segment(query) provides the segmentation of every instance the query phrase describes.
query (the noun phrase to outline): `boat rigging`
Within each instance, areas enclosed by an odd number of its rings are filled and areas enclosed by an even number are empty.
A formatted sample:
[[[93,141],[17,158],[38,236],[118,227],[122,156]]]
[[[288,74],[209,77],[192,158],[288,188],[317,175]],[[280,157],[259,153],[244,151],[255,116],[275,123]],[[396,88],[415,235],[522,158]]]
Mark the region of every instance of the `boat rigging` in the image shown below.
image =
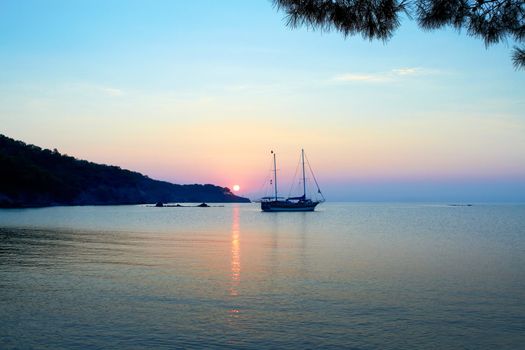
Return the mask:
[[[321,196],[321,200],[314,200],[310,198],[307,198],[306,175],[305,162],[305,153],[303,148],[301,154],[302,181],[303,187],[303,193],[301,196],[284,198],[278,196],[277,177],[277,164],[275,152],[271,151],[273,158],[273,182],[274,196],[269,196],[261,198],[261,210],[267,212],[290,211],[314,211],[317,205],[325,201],[314,174],[308,161],[306,162],[314,180],[317,189],[317,193]]]

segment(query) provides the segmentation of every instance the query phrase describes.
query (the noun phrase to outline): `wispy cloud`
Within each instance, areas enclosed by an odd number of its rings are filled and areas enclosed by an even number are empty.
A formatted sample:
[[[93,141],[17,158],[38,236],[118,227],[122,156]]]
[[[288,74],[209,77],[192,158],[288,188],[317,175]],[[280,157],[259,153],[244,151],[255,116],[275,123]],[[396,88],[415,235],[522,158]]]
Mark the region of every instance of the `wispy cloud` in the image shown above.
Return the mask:
[[[404,68],[394,69],[391,71],[394,75],[401,76],[407,76],[411,75],[412,76],[416,76],[425,75],[430,73],[430,70],[425,69],[417,67],[410,67],[408,68]]]
[[[390,77],[383,74],[373,74],[351,73],[345,73],[347,74],[342,74],[335,77],[332,80],[340,82],[351,82],[355,81],[360,82],[383,82],[387,81],[391,79]]]
[[[89,82],[72,82],[68,83],[65,83],[61,88],[68,91],[77,93],[103,95],[113,97],[118,97],[126,95],[125,91],[121,89],[114,87],[106,85]]]
[[[417,67],[403,67],[384,72],[374,73],[346,73],[338,75],[332,78],[332,81],[341,82],[358,82],[379,83],[383,83],[396,81],[402,79],[402,78],[420,76],[434,74],[438,73],[438,71]]]
[[[99,90],[105,94],[109,96],[115,96],[113,97],[123,96],[124,94],[124,93],[121,89],[109,87],[99,87]]]

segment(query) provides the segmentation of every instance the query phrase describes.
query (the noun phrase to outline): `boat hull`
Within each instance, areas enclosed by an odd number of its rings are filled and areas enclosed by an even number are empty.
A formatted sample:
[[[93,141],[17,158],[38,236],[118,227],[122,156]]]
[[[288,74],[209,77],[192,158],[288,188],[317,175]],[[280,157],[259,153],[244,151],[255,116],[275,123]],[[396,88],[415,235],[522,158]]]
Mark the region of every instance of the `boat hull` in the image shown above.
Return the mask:
[[[261,202],[261,210],[267,212],[297,212],[314,211],[319,202],[315,202],[311,201],[307,202],[298,202],[298,203],[283,201],[268,201],[266,202]]]

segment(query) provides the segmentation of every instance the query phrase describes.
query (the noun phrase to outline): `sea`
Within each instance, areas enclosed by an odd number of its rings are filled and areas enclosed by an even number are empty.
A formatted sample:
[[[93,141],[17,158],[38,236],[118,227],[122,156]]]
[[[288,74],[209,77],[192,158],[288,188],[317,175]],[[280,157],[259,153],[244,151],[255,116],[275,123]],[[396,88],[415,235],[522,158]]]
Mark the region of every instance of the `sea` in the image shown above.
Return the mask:
[[[525,349],[525,204],[479,204],[459,206],[446,203],[324,203],[314,212],[261,213],[258,203],[217,205],[210,207],[90,206],[0,210],[0,349],[403,349]]]

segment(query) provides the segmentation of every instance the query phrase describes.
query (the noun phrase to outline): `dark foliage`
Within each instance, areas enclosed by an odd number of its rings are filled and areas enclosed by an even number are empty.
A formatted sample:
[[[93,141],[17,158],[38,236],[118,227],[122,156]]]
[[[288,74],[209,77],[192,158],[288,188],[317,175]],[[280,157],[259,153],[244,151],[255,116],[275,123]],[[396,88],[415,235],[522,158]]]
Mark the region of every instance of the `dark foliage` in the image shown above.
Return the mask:
[[[324,30],[329,30],[333,28],[342,32],[345,36],[359,33],[365,38],[386,40],[392,36],[393,32],[399,25],[399,19],[398,12],[402,12],[406,10],[404,2],[400,2],[395,0],[365,0],[343,1],[296,1],[283,0],[275,2],[279,8],[283,8],[288,14],[288,25],[295,27],[303,24],[314,28],[320,28]]]
[[[524,49],[515,47],[515,50],[513,54],[513,60],[514,66],[518,69],[525,69],[525,47]]]
[[[233,195],[229,189],[211,185],[178,185],[151,179],[139,173],[112,166],[97,164],[60,154],[57,150],[52,151],[31,145],[0,135],[0,207],[20,207],[58,205],[121,204],[133,204],[163,202],[247,202],[247,199]]]
[[[436,29],[446,26],[452,26],[458,30],[465,29],[468,35],[480,38],[488,45],[500,42],[510,38],[521,44],[525,41],[525,1],[520,0],[345,0],[274,0],[274,4],[287,13],[288,25],[295,27],[303,25],[324,30],[336,29],[346,36],[360,34],[365,38],[370,40],[375,39],[388,40],[400,24],[400,15],[405,14],[410,18],[416,18],[421,27],[428,30]],[[525,68],[525,48],[515,48],[513,55],[513,62],[516,68]]]

